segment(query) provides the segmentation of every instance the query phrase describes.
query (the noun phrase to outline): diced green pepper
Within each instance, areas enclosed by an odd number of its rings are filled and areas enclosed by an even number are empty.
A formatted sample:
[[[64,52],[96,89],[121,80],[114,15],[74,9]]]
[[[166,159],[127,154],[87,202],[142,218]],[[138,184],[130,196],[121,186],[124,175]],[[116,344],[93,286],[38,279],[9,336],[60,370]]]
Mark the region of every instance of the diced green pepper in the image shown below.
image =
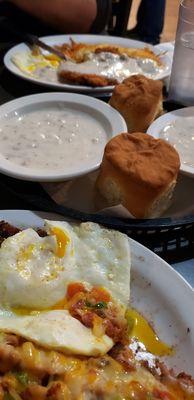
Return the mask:
[[[15,372],[15,375],[18,380],[21,384],[25,386],[26,385],[29,383],[29,377],[27,373],[22,371],[18,372]]]
[[[107,308],[107,303],[105,301],[101,301],[101,302],[96,303],[94,307],[98,309]]]
[[[107,308],[107,303],[103,301],[93,304],[86,300],[85,303],[86,307],[94,309],[100,309]]]

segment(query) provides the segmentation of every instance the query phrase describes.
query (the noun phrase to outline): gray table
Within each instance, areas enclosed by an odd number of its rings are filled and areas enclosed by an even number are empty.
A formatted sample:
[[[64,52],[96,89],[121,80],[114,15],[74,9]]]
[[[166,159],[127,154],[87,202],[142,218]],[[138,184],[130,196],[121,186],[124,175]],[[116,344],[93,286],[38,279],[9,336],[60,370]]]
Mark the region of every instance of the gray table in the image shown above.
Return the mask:
[[[172,265],[174,269],[184,277],[186,281],[188,281],[190,285],[194,288],[194,259],[192,259],[187,261],[175,264]]]

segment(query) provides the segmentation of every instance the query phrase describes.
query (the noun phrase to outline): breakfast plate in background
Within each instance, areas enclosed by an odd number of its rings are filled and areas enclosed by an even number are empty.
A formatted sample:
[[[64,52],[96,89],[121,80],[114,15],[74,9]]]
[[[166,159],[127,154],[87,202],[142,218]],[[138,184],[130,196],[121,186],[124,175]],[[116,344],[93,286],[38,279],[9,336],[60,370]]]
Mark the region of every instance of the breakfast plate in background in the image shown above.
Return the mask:
[[[173,111],[163,115],[155,120],[150,126],[147,131],[147,133],[157,138],[163,139],[167,141],[175,147],[179,154],[181,162],[180,171],[188,175],[194,176],[194,107],[188,107]]]
[[[151,324],[154,328],[160,339],[173,346],[174,350],[173,354],[164,359],[170,367],[174,368],[176,373],[183,371],[190,374],[194,374],[194,367],[193,363],[194,353],[194,320],[192,316],[194,305],[194,301],[193,290],[189,284],[164,261],[155,254],[140,244],[133,240],[129,239],[131,250],[131,305],[137,309]],[[43,218],[51,220],[64,220],[60,215],[20,210],[0,210],[0,219],[22,228],[43,228]],[[191,313],[187,312],[191,309]]]
[[[29,71],[25,72],[25,66],[27,62],[27,56],[30,52],[29,47],[24,43],[15,46],[7,52],[4,58],[4,63],[8,70],[19,77],[30,81],[34,83],[67,91],[75,92],[90,93],[97,96],[106,93],[111,93],[114,87],[115,86],[94,87],[75,84],[70,84],[51,81],[43,77],[37,78],[31,73]],[[80,42],[88,44],[106,44],[113,47],[114,45],[129,48],[143,49],[148,46],[146,43],[124,38],[94,35],[71,35],[59,35],[40,38],[49,46],[61,45],[65,43],[70,43],[70,39],[79,43]],[[160,59],[163,64],[163,68],[161,68],[155,77],[155,79],[163,79],[170,75],[171,67],[171,61],[169,56],[161,51],[149,45],[150,49],[154,51],[157,56],[161,54]],[[21,64],[21,69],[13,61],[16,55],[19,55],[19,60]]]
[[[94,170],[98,168],[101,162],[105,145],[107,141],[120,132],[127,130],[125,122],[121,115],[109,105],[99,100],[82,95],[67,93],[47,93],[23,97],[5,104],[0,107],[0,128],[1,132],[0,143],[0,172],[16,178],[34,181],[60,181],[74,178]]]

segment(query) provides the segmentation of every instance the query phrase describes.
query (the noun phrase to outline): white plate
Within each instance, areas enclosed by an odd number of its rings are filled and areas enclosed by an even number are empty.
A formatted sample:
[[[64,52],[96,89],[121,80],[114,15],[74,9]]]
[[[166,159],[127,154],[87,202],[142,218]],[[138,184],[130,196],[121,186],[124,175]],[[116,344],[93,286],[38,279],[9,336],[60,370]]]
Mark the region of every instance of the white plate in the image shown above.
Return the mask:
[[[15,114],[24,115],[29,112],[47,109],[54,109],[59,105],[65,109],[72,110],[78,110],[96,120],[105,129],[107,136],[107,141],[112,137],[122,132],[127,130],[126,124],[123,118],[117,111],[107,104],[97,99],[82,95],[69,93],[43,93],[24,97],[11,101],[1,106],[0,107],[0,119],[8,118],[12,118]],[[68,180],[87,173],[98,168],[102,159],[102,154],[99,152],[99,159],[97,163],[92,162],[84,165],[67,173],[62,167],[60,173],[59,171],[51,173],[43,170],[31,169],[23,166],[17,165],[10,161],[6,160],[0,151],[0,172],[16,178],[29,180],[46,182],[51,181],[61,181]]]
[[[107,86],[102,88],[98,87],[96,88],[92,88],[87,86],[73,85],[58,83],[48,82],[48,81],[36,79],[28,75],[23,72],[12,62],[12,58],[15,54],[29,51],[29,48],[26,44],[22,43],[15,46],[7,52],[4,58],[4,63],[8,70],[18,76],[22,78],[30,81],[34,83],[43,85],[66,91],[86,93],[91,93],[94,95],[99,95],[103,93],[109,93],[113,91],[113,86]],[[57,44],[69,43],[70,38],[78,42],[82,42],[90,44],[106,43],[112,45],[117,45],[129,48],[140,48],[149,47],[146,43],[129,39],[116,37],[97,35],[77,35],[73,34],[71,35],[64,35],[48,36],[40,38],[47,44],[53,46]],[[157,79],[161,79],[165,78],[170,74],[171,68],[171,64],[170,59],[167,54],[161,57],[161,59],[164,63],[166,67],[164,71],[159,75]],[[155,50],[156,54],[160,53],[160,50]],[[154,51],[154,47],[149,45],[150,48]]]
[[[175,346],[175,352],[173,356],[167,358],[166,363],[178,372],[183,371],[194,375],[194,292],[187,282],[164,261],[143,246],[129,238],[131,247],[132,257],[131,297],[132,305],[140,311],[154,327],[160,338],[170,344]],[[18,226],[27,227],[38,227],[43,225],[42,218],[58,220],[64,220],[61,216],[57,215],[35,212],[19,210],[0,210],[0,220],[2,219]]]
[[[194,118],[194,107],[187,107],[177,110],[173,111],[163,115],[155,120],[150,126],[147,131],[147,133],[155,137],[155,138],[159,138],[160,136],[161,131],[170,123],[174,122],[176,120],[180,119],[185,118],[185,123],[186,125],[187,118],[192,117]],[[184,173],[191,176],[194,176],[194,167],[181,163],[180,171]],[[193,125],[193,129],[194,131],[194,127]]]

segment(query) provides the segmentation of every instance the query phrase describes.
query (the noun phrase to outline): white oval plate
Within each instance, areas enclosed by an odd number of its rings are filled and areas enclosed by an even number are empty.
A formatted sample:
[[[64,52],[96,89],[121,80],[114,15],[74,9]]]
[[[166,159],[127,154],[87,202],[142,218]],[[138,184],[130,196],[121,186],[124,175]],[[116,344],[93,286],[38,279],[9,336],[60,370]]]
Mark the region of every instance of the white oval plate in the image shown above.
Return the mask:
[[[160,338],[176,348],[174,355],[169,357],[165,360],[168,366],[175,368],[176,373],[184,371],[194,376],[194,292],[190,285],[169,265],[155,254],[140,244],[129,238],[131,247],[132,259],[131,296],[131,302],[134,307],[143,314],[154,327]],[[40,212],[34,212],[22,210],[0,210],[0,218],[19,227],[39,227],[43,226],[43,222],[42,218],[57,220],[65,220],[62,216]]]
[[[180,119],[185,118],[185,124],[188,117],[193,117],[194,119],[194,107],[188,107],[173,111],[163,115],[155,120],[150,126],[146,132],[156,138],[160,138],[160,133],[168,124],[173,122],[176,120]],[[181,163],[180,171],[184,173],[191,176],[194,176],[194,167]],[[194,127],[193,125],[193,129],[194,131]]]
[[[127,126],[122,116],[113,108],[104,102],[97,99],[82,95],[69,93],[43,93],[40,94],[22,97],[0,106],[0,119],[11,118],[17,113],[18,115],[45,109],[54,109],[59,105],[65,109],[72,110],[78,110],[86,115],[90,115],[103,126],[107,134],[107,141],[117,134],[127,131]],[[65,181],[85,174],[98,168],[101,162],[103,154],[99,154],[99,159],[97,163],[93,163],[81,166],[79,169],[73,169],[67,172],[62,168],[60,172],[56,171],[52,173],[48,172],[45,170],[32,169],[22,166],[17,165],[10,161],[6,160],[0,151],[0,172],[13,177],[26,180],[46,182],[53,181]]]
[[[4,63],[8,70],[14,74],[22,78],[30,81],[34,83],[43,85],[49,87],[66,91],[85,93],[91,93],[94,95],[99,95],[103,93],[109,93],[113,91],[114,86],[110,86],[93,88],[88,86],[72,85],[60,83],[55,83],[44,80],[40,80],[30,76],[21,71],[12,61],[13,56],[18,53],[29,52],[29,47],[24,43],[15,46],[7,52],[4,58]],[[124,38],[107,36],[99,35],[77,35],[73,34],[71,35],[64,35],[48,36],[40,38],[47,44],[53,46],[58,44],[69,43],[71,38],[72,39],[77,42],[82,42],[90,44],[106,43],[112,45],[118,45],[123,47],[132,48],[140,48],[149,47],[154,51],[154,47],[149,45],[146,43],[129,39]],[[163,79],[170,75],[171,69],[171,63],[170,59],[167,55],[163,55],[161,59],[165,65],[165,69],[162,73],[158,75],[157,79]],[[155,49],[156,54],[160,53],[160,50]]]

